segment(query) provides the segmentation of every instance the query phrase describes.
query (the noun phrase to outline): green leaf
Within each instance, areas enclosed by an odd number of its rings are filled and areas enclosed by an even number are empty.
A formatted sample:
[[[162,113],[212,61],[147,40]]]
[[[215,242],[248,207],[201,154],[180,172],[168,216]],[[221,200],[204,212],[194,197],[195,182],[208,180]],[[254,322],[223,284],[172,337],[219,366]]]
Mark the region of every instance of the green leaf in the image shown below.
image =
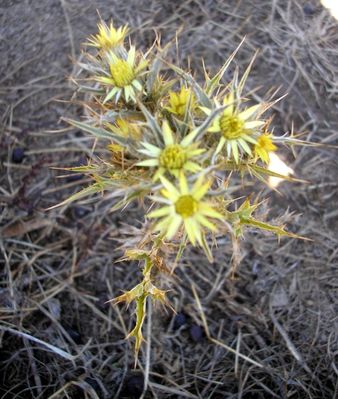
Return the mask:
[[[258,51],[257,50],[253,57],[243,75],[239,83],[236,91],[239,99],[242,95],[242,92],[244,88],[245,84],[251,70],[253,64],[255,60],[258,53]]]
[[[224,74],[233,60],[238,51],[242,45],[245,39],[245,36],[235,50],[230,56],[219,71],[218,72],[212,79],[208,79],[206,86],[206,95],[211,96],[214,90],[218,87],[221,80]]]
[[[213,256],[210,248],[206,240],[205,235],[206,234],[202,234],[202,246],[205,253],[210,263],[214,262],[213,261]]]
[[[66,122],[88,133],[89,133],[95,137],[101,139],[106,139],[114,141],[122,145],[126,145],[128,142],[133,141],[133,140],[129,138],[127,139],[118,135],[112,133],[102,128],[95,127],[85,123],[69,119],[65,119]]]
[[[153,87],[158,75],[162,65],[162,61],[158,58],[157,57],[153,63],[152,62],[151,68],[147,76],[146,86],[147,88],[147,92],[150,93],[152,92]]]
[[[96,171],[99,169],[97,165],[83,165],[81,166],[65,168],[52,168],[61,170],[77,172],[82,173],[91,173]],[[63,176],[67,176],[69,175],[65,175]]]
[[[250,165],[248,164],[247,166],[249,171],[252,170],[253,174],[257,177],[257,174],[253,173],[255,172],[261,175],[265,175],[269,176],[276,177],[292,182],[308,183],[308,181],[301,179],[293,178],[295,177],[286,176],[270,170],[266,168],[256,165]]]
[[[148,124],[153,133],[154,133],[158,143],[159,145],[162,141],[162,131],[160,126],[159,125],[156,120],[148,110],[142,103],[140,103],[138,104],[145,117]]]
[[[148,294],[144,294],[139,297],[140,298],[135,299],[136,303],[136,312],[135,310],[136,318],[136,322],[135,326],[132,331],[128,334],[127,339],[131,337],[135,337],[135,358],[137,358],[138,353],[142,343],[144,340],[142,332],[142,326],[143,326],[146,314],[146,301]]]
[[[126,206],[132,201],[148,194],[150,190],[151,185],[149,188],[145,188],[139,189],[127,195],[121,200],[119,201],[111,208],[110,209],[111,212],[114,212]]]
[[[293,233],[287,232],[283,227],[277,226],[272,225],[264,222],[259,221],[253,218],[249,218],[245,219],[241,219],[241,224],[244,224],[250,226],[255,227],[259,229],[271,232],[279,236],[286,236],[299,239],[310,240],[310,239],[298,235]]]
[[[83,198],[95,193],[102,192],[103,189],[102,184],[98,183],[94,183],[94,184],[90,186],[85,188],[78,192],[72,195],[60,203],[49,208],[46,210],[49,210],[68,204],[72,202]]]
[[[103,95],[105,94],[105,90],[104,89],[100,89],[93,87],[85,86],[81,85],[80,87],[79,85],[79,92],[88,92],[93,93],[99,95]]]

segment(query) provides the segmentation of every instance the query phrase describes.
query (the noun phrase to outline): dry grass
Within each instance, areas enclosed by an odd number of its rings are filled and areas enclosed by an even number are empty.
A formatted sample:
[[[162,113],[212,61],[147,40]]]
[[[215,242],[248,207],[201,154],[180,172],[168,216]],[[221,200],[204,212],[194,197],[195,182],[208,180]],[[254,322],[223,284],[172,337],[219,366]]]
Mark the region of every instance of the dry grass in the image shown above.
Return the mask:
[[[147,327],[153,330],[134,370],[131,343],[123,339],[133,323],[129,311],[107,305],[105,301],[136,282],[139,278],[136,264],[113,263],[123,253],[118,248],[131,233],[128,222],[137,228],[141,220],[137,206],[131,207],[122,214],[109,214],[109,197],[75,203],[49,212],[43,211],[86,184],[85,179],[57,178],[58,173],[49,167],[79,164],[92,153],[93,141],[59,123],[60,116],[81,117],[82,109],[57,100],[71,98],[72,89],[65,78],[76,72],[70,59],[80,57],[80,43],[95,30],[98,9],[107,21],[112,16],[117,23],[128,23],[135,28],[135,40],[144,48],[152,42],[155,29],[161,32],[164,42],[173,38],[176,30],[182,27],[179,42],[179,58],[200,74],[202,56],[209,68],[216,70],[246,34],[247,40],[235,62],[242,70],[258,47],[260,53],[248,83],[248,89],[259,87],[255,94],[259,99],[271,85],[290,95],[274,108],[276,132],[290,130],[294,121],[295,131],[305,131],[305,138],[337,145],[338,24],[319,3],[306,2],[313,12],[300,0],[217,1],[201,0],[160,2],[155,0],[126,1],[52,0],[41,2],[3,0],[0,6],[0,44],[1,48],[0,105],[1,130],[0,229],[0,330],[1,344],[0,391],[3,398],[109,398],[140,397],[143,389],[143,374],[147,375],[148,389],[143,398],[331,398],[337,397],[337,268],[338,264],[337,241],[337,151],[302,148],[295,160],[287,158],[300,177],[310,180],[310,184],[282,185],[283,196],[269,192],[271,213],[277,217],[287,208],[296,214],[290,220],[293,230],[314,239],[313,243],[284,239],[279,245],[273,237],[249,233],[242,246],[242,261],[232,280],[230,271],[231,245],[227,238],[219,242],[215,264],[210,266],[199,251],[191,250],[167,286],[173,287],[170,297],[175,309],[186,314],[186,323],[178,328],[173,314],[158,308],[151,309]],[[25,148],[23,163],[12,163],[13,148]],[[174,48],[170,57],[177,59]],[[197,325],[204,331],[200,337]]]

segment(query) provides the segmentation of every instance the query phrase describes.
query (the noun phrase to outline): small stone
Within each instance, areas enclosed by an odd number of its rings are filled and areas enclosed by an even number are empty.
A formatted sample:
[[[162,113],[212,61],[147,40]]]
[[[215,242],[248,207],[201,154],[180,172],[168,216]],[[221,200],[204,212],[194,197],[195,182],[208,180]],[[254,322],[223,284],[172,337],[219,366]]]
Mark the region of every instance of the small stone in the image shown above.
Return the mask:
[[[15,163],[21,163],[23,160],[25,156],[25,153],[23,149],[19,147],[15,148],[14,148],[12,152],[12,162]]]
[[[199,325],[195,325],[195,324],[191,326],[189,330],[190,336],[193,341],[196,342],[196,343],[201,341],[203,337],[203,330]]]
[[[75,206],[74,209],[74,214],[76,218],[82,218],[86,216],[89,212],[90,211],[86,208],[78,206]]]
[[[315,11],[315,9],[312,5],[307,3],[303,7],[303,11],[306,16],[310,16],[314,15]]]
[[[59,320],[61,316],[61,305],[60,301],[56,298],[52,298],[47,301],[47,303],[48,307],[51,314],[54,318],[54,319]]]
[[[72,328],[65,328],[66,331],[74,342],[74,343],[78,345],[82,345],[83,343],[81,334],[76,330]]]
[[[130,395],[131,398],[140,398],[138,397],[142,394],[144,387],[144,379],[143,375],[139,374],[138,375],[134,375],[128,378],[126,384],[124,392],[125,394]]]
[[[178,329],[187,323],[187,318],[185,314],[181,312],[180,312],[175,315],[174,320],[173,326],[175,330]]]

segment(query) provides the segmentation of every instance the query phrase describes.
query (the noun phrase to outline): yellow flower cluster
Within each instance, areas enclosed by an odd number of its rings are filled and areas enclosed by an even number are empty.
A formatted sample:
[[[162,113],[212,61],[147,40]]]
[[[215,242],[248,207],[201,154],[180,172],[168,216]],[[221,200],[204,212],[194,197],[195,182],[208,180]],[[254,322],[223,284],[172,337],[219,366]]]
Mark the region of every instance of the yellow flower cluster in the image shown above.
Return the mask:
[[[144,281],[134,289],[118,298],[128,302],[135,300],[137,304],[137,322],[132,334],[137,340],[137,349],[142,341],[141,330],[145,312],[145,301],[148,296],[163,301],[164,293],[152,284],[152,267],[163,269],[163,262],[158,254],[169,241],[178,258],[188,243],[202,247],[208,258],[212,261],[212,250],[210,244],[215,242],[220,235],[231,235],[234,240],[243,235],[245,228],[257,228],[280,235],[294,236],[283,228],[258,220],[253,215],[259,204],[251,205],[248,199],[244,201],[225,198],[226,188],[232,182],[230,178],[239,173],[245,178],[258,178],[264,181],[268,176],[284,177],[268,169],[270,153],[277,150],[277,144],[295,145],[305,143],[292,137],[273,135],[269,127],[270,120],[262,115],[272,106],[273,102],[251,103],[242,95],[251,64],[239,80],[237,74],[231,82],[221,83],[229,61],[212,77],[206,73],[204,82],[196,81],[191,74],[173,64],[165,63],[172,71],[173,80],[167,80],[162,72],[163,50],[156,44],[144,55],[124,39],[129,31],[127,26],[116,28],[101,21],[98,27],[98,33],[90,37],[87,43],[88,49],[86,61],[83,65],[93,83],[92,87],[82,87],[83,91],[90,90],[90,103],[88,120],[84,122],[68,120],[70,124],[87,132],[97,139],[106,141],[110,156],[103,156],[89,165],[70,170],[86,173],[94,179],[94,184],[64,202],[97,192],[113,191],[116,201],[112,209],[117,211],[136,199],[145,205],[145,221],[141,252],[137,249],[127,258],[145,261]]]

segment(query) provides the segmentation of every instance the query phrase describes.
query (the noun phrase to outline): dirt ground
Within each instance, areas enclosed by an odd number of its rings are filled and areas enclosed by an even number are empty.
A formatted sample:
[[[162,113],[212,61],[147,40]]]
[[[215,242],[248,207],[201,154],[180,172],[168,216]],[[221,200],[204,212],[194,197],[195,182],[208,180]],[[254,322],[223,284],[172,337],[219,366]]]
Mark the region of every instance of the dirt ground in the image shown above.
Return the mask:
[[[144,374],[150,375],[145,398],[293,398],[335,398],[338,394],[337,338],[338,282],[338,229],[337,150],[330,148],[301,148],[295,158],[287,151],[281,155],[307,184],[282,183],[280,195],[261,186],[260,191],[269,198],[269,217],[280,217],[287,209],[289,229],[314,241],[282,239],[280,243],[272,236],[249,231],[242,245],[242,261],[233,280],[229,275],[231,244],[227,237],[218,243],[214,264],[210,265],[200,251],[190,250],[167,287],[171,288],[170,300],[179,315],[153,306],[147,324],[152,332],[141,352],[135,369],[132,345],[125,337],[133,323],[132,310],[104,303],[139,280],[137,264],[114,262],[123,254],[118,248],[130,232],[128,224],[139,227],[141,215],[136,205],[119,214],[111,214],[109,197],[79,202],[49,211],[44,210],[89,184],[85,178],[58,178],[62,173],[51,168],[84,164],[90,155],[93,140],[60,122],[62,115],[80,119],[84,109],[70,102],[74,90],[68,78],[78,72],[73,61],[81,58],[81,43],[96,30],[97,9],[106,22],[112,17],[116,25],[128,23],[133,32],[132,39],[142,48],[149,46],[155,37],[154,29],[161,33],[163,43],[173,38],[177,29],[181,28],[178,56],[174,50],[169,55],[175,62],[188,63],[200,77],[202,57],[210,70],[216,71],[246,34],[246,40],[235,62],[242,72],[257,48],[260,52],[248,82],[248,90],[258,87],[255,96],[260,100],[272,86],[289,95],[273,108],[276,134],[290,131],[305,132],[303,139],[337,145],[338,41],[338,23],[318,1],[286,0],[124,0],[1,0],[0,7],[0,298],[0,398],[138,398],[142,395]],[[202,324],[201,306],[213,340],[207,338]]]

